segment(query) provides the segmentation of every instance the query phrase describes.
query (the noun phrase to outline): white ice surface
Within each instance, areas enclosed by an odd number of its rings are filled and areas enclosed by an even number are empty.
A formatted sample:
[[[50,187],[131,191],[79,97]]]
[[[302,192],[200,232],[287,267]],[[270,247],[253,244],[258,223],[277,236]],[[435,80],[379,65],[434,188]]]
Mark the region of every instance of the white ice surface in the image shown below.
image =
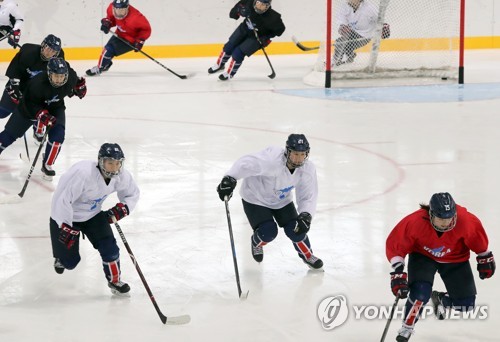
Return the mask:
[[[317,56],[270,56],[277,73],[275,81],[267,78],[270,71],[264,57],[253,57],[244,63],[235,79],[223,83],[205,72],[214,59],[169,59],[160,61],[180,74],[195,74],[182,81],[149,60],[117,60],[107,75],[87,79],[88,93],[85,99],[68,99],[66,139],[56,165],[58,175],[81,159],[94,159],[102,142],[118,142],[126,152],[126,167],[133,173],[143,193],[137,209],[120,224],[164,315],[190,314],[193,322],[184,326],[162,326],[121,241],[122,278],[132,286],[130,299],[112,297],[104,279],[99,256],[86,239],[81,246],[82,261],[75,270],[59,275],[54,272],[48,228],[51,195],[59,176],[51,184],[42,180],[38,165],[21,204],[0,204],[0,341],[30,342],[35,341],[66,342],[99,341],[379,341],[386,320],[354,320],[352,312],[346,324],[329,331],[323,330],[315,312],[321,299],[338,294],[346,295],[350,305],[391,305],[394,299],[389,289],[389,265],[385,257],[385,238],[394,225],[435,192],[448,191],[462,204],[480,217],[490,236],[490,249],[499,253],[500,125],[500,100],[435,103],[393,103],[389,91],[386,103],[378,103],[317,99],[285,95],[280,90],[309,88],[301,82]],[[250,230],[237,193],[230,202],[242,289],[251,291],[246,302],[238,299],[224,206],[214,190],[224,173],[238,156],[272,145],[284,145],[288,133],[306,133],[312,146],[310,158],[317,165],[320,189],[318,210],[309,235],[315,254],[325,262],[324,273],[311,273],[300,260],[283,232],[265,248],[264,263],[256,264],[250,255]],[[479,304],[489,305],[489,319],[482,321],[437,321],[431,317],[418,323],[413,341],[498,341],[499,311],[499,275],[484,281],[476,277]],[[16,195],[22,187],[30,165],[18,159],[25,146],[19,139],[0,156],[0,196]],[[498,82],[500,78],[498,51],[467,52],[466,82]],[[71,63],[80,75],[96,61]],[[400,321],[393,321],[386,341],[394,340]],[[32,137],[28,135],[31,157],[36,151]],[[436,280],[436,289],[443,290],[441,280]],[[372,85],[388,84],[384,81],[370,81]],[[0,63],[1,75],[7,67]],[[114,205],[114,197],[104,205]]]

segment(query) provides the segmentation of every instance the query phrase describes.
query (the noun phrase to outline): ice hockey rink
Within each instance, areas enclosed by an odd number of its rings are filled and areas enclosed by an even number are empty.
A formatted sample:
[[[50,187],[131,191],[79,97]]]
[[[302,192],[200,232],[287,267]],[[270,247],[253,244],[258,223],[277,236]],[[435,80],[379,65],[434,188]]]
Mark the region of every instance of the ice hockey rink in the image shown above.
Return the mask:
[[[395,302],[389,287],[390,266],[385,257],[385,239],[394,225],[437,192],[446,191],[481,219],[490,237],[490,249],[499,255],[500,126],[500,51],[466,51],[465,85],[417,80],[392,81],[384,80],[333,84],[333,90],[308,87],[302,81],[317,56],[270,56],[278,77],[269,80],[270,69],[263,55],[247,59],[234,79],[223,83],[205,72],[214,59],[165,59],[160,61],[177,73],[191,76],[186,80],[179,79],[149,60],[116,60],[111,70],[101,77],[87,79],[88,93],[84,99],[67,99],[66,139],[55,168],[58,174],[52,182],[42,181],[39,162],[21,203],[0,204],[0,341],[32,342],[145,341],[379,341],[387,320],[355,315],[354,306],[390,307]],[[126,155],[125,167],[132,172],[142,192],[139,206],[120,224],[162,312],[168,316],[190,314],[191,323],[181,326],[163,326],[119,237],[115,234],[121,249],[122,279],[132,287],[130,298],[118,298],[110,294],[103,274],[99,255],[86,240],[81,245],[82,261],[75,270],[59,275],[54,272],[48,230],[51,196],[61,173],[81,159],[96,159],[99,146],[106,141],[120,143]],[[237,157],[273,145],[283,146],[289,133],[305,133],[311,145],[310,160],[316,164],[320,191],[317,211],[309,234],[314,253],[325,261],[324,272],[308,271],[281,230],[276,240],[265,247],[264,263],[256,264],[250,253],[250,231],[237,191],[229,202],[242,290],[250,293],[244,302],[238,298],[225,208],[214,188]],[[475,269],[475,255],[470,256],[478,290],[477,303],[488,307],[488,319],[437,321],[432,315],[419,321],[411,341],[499,341],[499,274],[488,280],[480,280]],[[19,193],[31,164],[18,158],[26,152],[20,139],[0,156],[0,196],[7,197]],[[346,297],[350,314],[344,324],[329,330],[324,329],[317,312],[322,299],[340,295]],[[70,62],[79,74],[95,64],[95,60]],[[400,318],[394,318],[385,341],[393,341],[400,326]],[[31,158],[37,152],[32,137],[28,135]],[[109,198],[103,208],[115,205],[116,198]],[[438,277],[434,288],[445,290]],[[0,64],[2,76],[7,64]]]

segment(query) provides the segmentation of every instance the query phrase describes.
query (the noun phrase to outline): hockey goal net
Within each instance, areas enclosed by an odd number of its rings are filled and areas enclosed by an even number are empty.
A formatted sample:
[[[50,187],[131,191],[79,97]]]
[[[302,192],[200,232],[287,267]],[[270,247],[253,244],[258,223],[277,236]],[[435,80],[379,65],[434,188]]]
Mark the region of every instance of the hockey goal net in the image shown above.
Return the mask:
[[[355,79],[409,77],[439,77],[446,79],[463,78],[463,0],[327,0],[327,29],[326,40],[320,43],[318,57],[312,72],[305,77],[304,81],[308,84],[318,86],[325,85],[329,87],[329,79]],[[360,3],[355,12],[350,3]]]

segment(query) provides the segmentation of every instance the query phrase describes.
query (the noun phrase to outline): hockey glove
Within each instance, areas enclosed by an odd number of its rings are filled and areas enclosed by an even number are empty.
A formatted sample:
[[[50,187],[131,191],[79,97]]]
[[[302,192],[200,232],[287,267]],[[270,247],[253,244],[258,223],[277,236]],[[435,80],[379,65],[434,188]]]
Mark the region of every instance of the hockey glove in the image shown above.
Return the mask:
[[[112,24],[110,20],[106,18],[103,18],[101,21],[101,25],[100,29],[104,34],[108,34],[110,31],[111,26],[112,28]]]
[[[123,203],[119,202],[121,203],[118,203],[113,207],[107,211],[108,219],[108,223],[113,223],[120,220],[125,217],[129,215],[129,209],[127,205]]]
[[[407,298],[409,292],[409,288],[407,278],[407,273],[403,271],[404,269],[404,265],[399,265],[401,266],[396,267],[394,271],[390,273],[391,277],[391,282],[390,286],[394,296],[399,296],[399,298],[403,299]]]
[[[301,212],[297,218],[296,226],[294,230],[295,234],[298,235],[307,233],[309,231],[312,219],[312,217],[309,213],[305,212]]]
[[[476,257],[477,263],[477,271],[478,269],[480,279],[484,279],[492,277],[495,272],[496,266],[494,258],[492,252],[490,252],[485,255]]]
[[[390,28],[389,24],[385,23],[384,24],[382,30],[382,39],[386,39],[390,37]]]
[[[134,42],[133,46],[134,48],[134,52],[137,52],[141,50],[142,49],[145,42],[146,41],[142,39],[138,39]]]
[[[22,96],[19,86],[20,80],[18,79],[10,79],[5,89],[7,93],[15,104],[18,104]]]
[[[70,226],[65,223],[63,223],[60,229],[58,240],[61,243],[65,245],[68,250],[72,248],[72,247],[78,239],[80,232],[79,230],[75,230]]]
[[[50,115],[48,111],[44,109],[42,110],[41,110],[36,114],[36,118],[41,125],[46,126],[50,125],[54,125],[56,121],[56,119],[54,116]]]
[[[73,93],[81,99],[86,96],[87,91],[86,82],[85,78],[81,77],[80,77],[77,82],[73,89]]]
[[[241,3],[238,7],[238,14],[242,17],[247,17],[249,16],[251,11],[250,11],[249,7],[246,6],[242,4]]]
[[[234,178],[230,176],[224,176],[220,183],[217,187],[217,191],[221,200],[224,201],[226,196],[228,197],[228,201],[232,196],[233,192],[237,184],[237,180]]]
[[[21,32],[19,29],[11,32],[8,38],[8,44],[12,46],[15,49],[19,44]]]

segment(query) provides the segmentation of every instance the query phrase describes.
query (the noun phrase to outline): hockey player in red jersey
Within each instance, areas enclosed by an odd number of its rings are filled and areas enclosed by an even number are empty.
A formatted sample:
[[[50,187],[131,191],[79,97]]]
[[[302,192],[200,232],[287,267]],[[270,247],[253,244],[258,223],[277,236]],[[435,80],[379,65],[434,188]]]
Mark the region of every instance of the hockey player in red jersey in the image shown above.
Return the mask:
[[[129,4],[129,0],[115,0],[107,7],[107,16],[101,20],[101,25],[100,30],[107,34],[109,33],[111,28],[116,26],[116,34],[118,38],[113,35],[104,47],[99,58],[98,65],[87,70],[86,73],[89,76],[99,75],[103,72],[108,71],[112,64],[112,60],[115,56],[119,56],[131,51],[137,52],[142,49],[145,42],[151,35],[151,27],[146,17],[134,7]],[[120,37],[131,45],[129,45],[119,39]]]
[[[398,223],[389,235],[386,242],[386,255],[394,270],[391,274],[391,288],[394,295],[403,298],[408,297],[402,326],[395,341],[406,342],[410,338],[423,307],[431,298],[435,314],[439,320],[445,318],[445,309],[450,308],[461,311],[469,311],[475,307],[476,288],[469,260],[471,251],[476,252],[477,268],[481,279],[489,278],[494,274],[496,266],[492,252],[488,250],[488,237],[479,219],[465,208],[455,204],[450,193],[437,193],[431,196],[429,205],[421,204],[420,209],[406,217]],[[445,285],[447,292],[432,291],[435,272],[439,273]],[[405,258],[408,254],[408,273],[404,272]]]

